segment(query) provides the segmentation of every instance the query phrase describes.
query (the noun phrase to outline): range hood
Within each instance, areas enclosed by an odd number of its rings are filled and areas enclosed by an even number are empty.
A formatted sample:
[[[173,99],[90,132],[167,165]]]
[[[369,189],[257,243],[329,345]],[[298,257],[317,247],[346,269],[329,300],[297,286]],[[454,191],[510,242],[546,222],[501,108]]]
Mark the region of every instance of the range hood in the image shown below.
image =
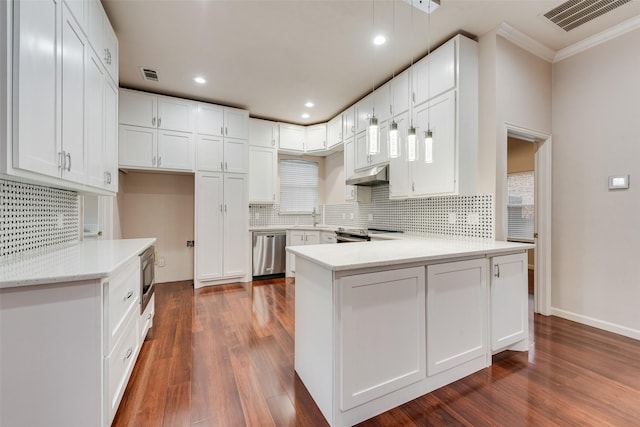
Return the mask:
[[[363,171],[357,172],[346,180],[346,184],[349,185],[372,186],[380,184],[388,183],[388,165],[384,165],[382,166],[377,166]]]

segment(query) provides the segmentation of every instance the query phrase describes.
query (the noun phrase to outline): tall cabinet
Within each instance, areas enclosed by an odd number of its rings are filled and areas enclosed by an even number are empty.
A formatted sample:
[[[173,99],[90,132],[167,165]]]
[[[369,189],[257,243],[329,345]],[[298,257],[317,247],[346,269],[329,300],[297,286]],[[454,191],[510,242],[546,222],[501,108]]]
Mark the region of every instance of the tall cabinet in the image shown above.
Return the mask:
[[[249,273],[248,192],[248,111],[206,104],[198,104],[196,122],[197,154],[197,165],[195,190],[195,279],[194,284],[196,288],[238,280]]]

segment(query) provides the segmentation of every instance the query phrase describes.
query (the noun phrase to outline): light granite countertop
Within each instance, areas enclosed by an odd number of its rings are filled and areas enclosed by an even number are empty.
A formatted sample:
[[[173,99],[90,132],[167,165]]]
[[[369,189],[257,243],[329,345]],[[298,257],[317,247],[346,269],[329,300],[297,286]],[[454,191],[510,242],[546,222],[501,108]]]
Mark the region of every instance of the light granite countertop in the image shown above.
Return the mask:
[[[17,258],[0,264],[0,289],[52,283],[57,283],[99,279],[107,277],[115,272],[133,257],[138,255],[155,243],[156,238],[141,238],[139,239],[102,240],[88,240],[60,248],[24,255]]]

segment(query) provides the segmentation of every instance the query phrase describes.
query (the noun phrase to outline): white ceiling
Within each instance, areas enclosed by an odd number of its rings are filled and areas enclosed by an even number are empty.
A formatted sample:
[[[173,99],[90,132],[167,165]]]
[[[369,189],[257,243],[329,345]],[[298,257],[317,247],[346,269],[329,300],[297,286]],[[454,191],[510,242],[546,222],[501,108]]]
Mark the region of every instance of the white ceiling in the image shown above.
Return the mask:
[[[250,111],[251,116],[302,124],[308,124],[326,121],[388,79],[427,53],[428,46],[437,46],[459,32],[478,37],[504,22],[554,50],[559,50],[640,14],[640,1],[633,1],[567,33],[541,16],[564,1],[560,0],[544,1],[510,0],[493,1],[473,0],[442,0],[441,5],[430,17],[400,0],[216,0],[102,0],[120,42],[120,86],[245,108]],[[143,81],[139,66],[156,69],[160,82]],[[381,47],[371,43],[374,33],[385,33],[389,41]],[[204,85],[196,85],[192,80],[195,75],[203,75],[209,81]],[[310,110],[302,105],[309,99],[316,103]],[[300,117],[305,110],[311,115],[307,120]],[[395,8],[395,31],[392,25]]]

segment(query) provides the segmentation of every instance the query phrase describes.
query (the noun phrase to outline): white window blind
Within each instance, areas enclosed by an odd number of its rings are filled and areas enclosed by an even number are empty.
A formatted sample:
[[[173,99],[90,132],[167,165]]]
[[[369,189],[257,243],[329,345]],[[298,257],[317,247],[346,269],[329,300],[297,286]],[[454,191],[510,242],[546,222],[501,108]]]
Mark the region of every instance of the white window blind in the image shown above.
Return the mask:
[[[280,174],[280,213],[311,213],[318,205],[318,163],[310,161],[298,159],[282,159],[279,164]]]
[[[534,186],[534,171],[529,172],[515,173],[507,175],[508,199],[507,207],[508,215],[508,239],[533,242],[534,236],[535,191]]]

